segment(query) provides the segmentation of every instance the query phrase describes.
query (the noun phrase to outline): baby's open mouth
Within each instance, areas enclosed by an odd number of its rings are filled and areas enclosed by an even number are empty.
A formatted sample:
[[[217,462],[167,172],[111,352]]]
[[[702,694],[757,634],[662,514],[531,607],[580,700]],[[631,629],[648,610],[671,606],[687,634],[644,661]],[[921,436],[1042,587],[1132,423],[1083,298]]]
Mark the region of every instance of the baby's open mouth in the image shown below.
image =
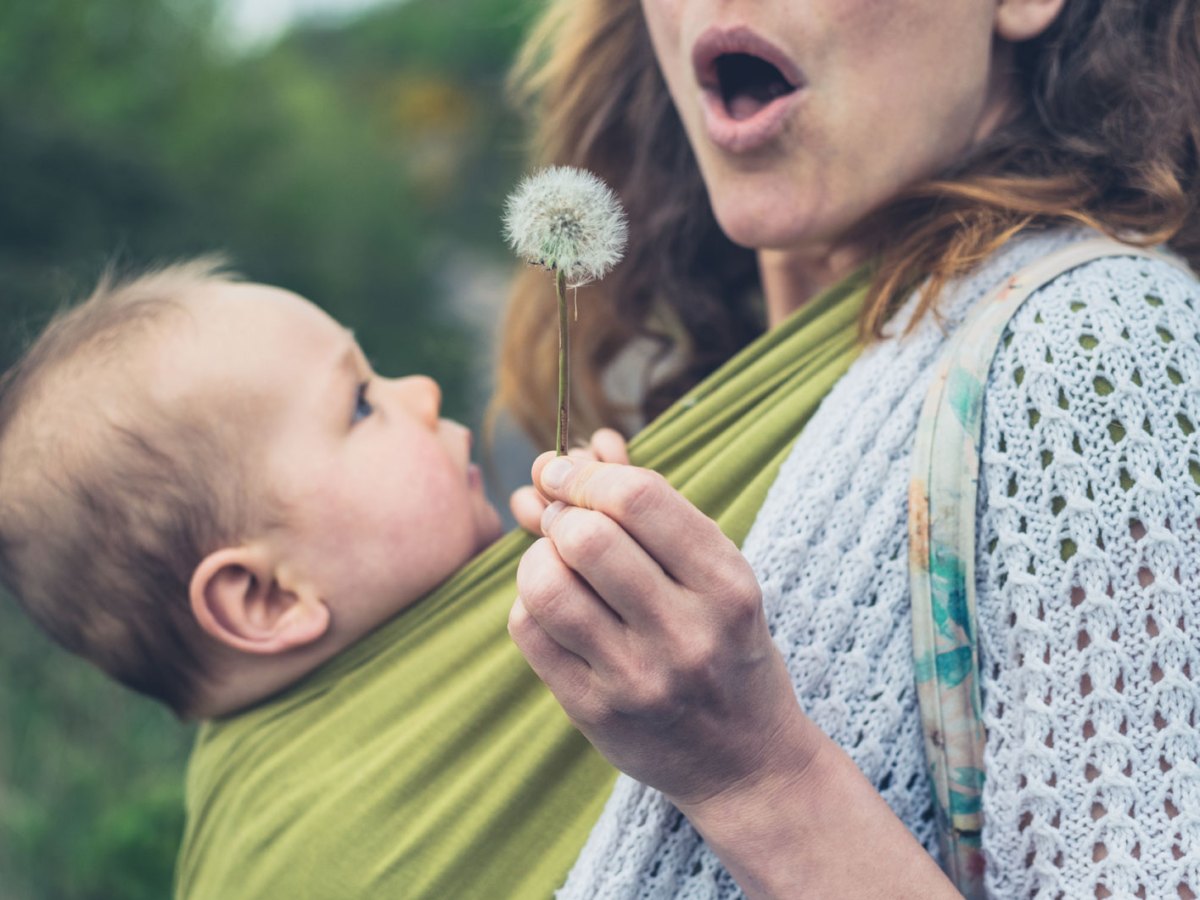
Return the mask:
[[[714,62],[717,86],[728,115],[736,121],[742,121],[750,118],[774,100],[796,91],[796,86],[788,81],[777,67],[763,58],[747,53],[721,53]]]

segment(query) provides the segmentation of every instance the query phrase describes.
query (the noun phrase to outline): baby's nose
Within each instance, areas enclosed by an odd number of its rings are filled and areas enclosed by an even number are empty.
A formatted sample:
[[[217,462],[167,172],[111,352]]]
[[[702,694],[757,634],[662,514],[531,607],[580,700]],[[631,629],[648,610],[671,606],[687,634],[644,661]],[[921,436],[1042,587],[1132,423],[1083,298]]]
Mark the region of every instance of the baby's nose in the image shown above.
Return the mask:
[[[442,393],[436,381],[426,375],[413,375],[397,379],[396,384],[402,395],[403,402],[418,419],[435,427],[439,419]]]

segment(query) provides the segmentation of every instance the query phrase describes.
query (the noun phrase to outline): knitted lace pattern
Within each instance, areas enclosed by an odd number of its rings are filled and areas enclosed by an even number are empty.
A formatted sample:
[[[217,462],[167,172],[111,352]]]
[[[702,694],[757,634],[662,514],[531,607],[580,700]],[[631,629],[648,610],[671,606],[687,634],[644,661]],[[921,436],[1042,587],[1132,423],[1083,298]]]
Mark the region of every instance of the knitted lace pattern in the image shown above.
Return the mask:
[[[1195,718],[1200,699],[1200,617],[1200,319],[1200,285],[1166,263],[1130,258],[1097,260],[1061,276],[1031,297],[1014,317],[991,368],[985,402],[977,540],[977,585],[987,746],[983,843],[990,896],[1064,898],[1181,896],[1180,888],[1200,892],[1200,745]],[[945,339],[970,306],[1023,265],[1089,232],[1059,231],[1020,238],[946,293],[940,322],[927,316],[909,336],[873,344],[837,384],[799,437],[742,548],[761,584],[772,631],[807,714],[845,750],[928,852],[937,853],[912,666],[906,523],[910,455],[920,408]],[[559,898],[733,898],[741,890],[685,818],[656,791],[622,776]]]

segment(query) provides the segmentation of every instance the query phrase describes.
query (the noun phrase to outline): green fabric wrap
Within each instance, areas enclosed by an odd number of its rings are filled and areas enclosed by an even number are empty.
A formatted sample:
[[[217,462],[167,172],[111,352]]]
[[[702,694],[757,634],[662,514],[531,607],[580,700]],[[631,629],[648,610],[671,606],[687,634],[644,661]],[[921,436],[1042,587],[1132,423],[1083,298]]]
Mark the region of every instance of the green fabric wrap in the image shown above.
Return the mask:
[[[434,592],[277,697],[244,712],[201,725],[187,773],[187,828],[178,862],[176,896],[193,900],[372,898],[547,898],[561,884],[601,810],[616,774],[575,730],[508,638],[506,626],[519,558],[533,539],[515,530],[463,567]],[[796,435],[858,353],[857,320],[864,290],[861,278],[853,278],[818,297],[705,380],[630,442],[631,459],[660,472],[741,544]]]

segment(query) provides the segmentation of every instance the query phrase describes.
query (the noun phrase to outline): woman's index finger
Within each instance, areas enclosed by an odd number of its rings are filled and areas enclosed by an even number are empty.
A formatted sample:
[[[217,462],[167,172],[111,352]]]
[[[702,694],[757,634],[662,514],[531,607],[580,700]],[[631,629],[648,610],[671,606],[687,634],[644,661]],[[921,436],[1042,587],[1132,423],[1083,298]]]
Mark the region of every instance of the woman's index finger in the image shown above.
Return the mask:
[[[571,505],[596,510],[614,520],[677,582],[689,587],[707,579],[698,574],[707,571],[721,555],[737,551],[716,524],[673,488],[655,471],[628,465],[569,459],[547,453],[534,462],[533,477],[545,495]]]

